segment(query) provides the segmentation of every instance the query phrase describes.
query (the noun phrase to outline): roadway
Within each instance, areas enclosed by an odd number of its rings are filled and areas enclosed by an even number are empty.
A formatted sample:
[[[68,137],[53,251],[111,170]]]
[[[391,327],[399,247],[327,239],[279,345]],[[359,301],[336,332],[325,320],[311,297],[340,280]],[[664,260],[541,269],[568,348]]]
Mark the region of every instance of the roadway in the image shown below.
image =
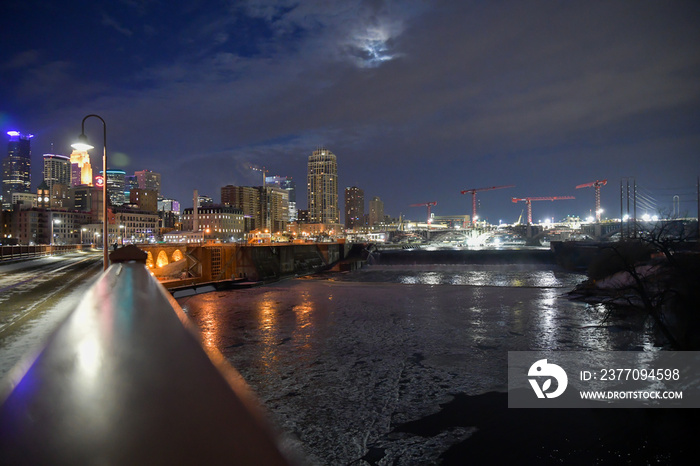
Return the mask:
[[[102,251],[88,251],[39,258],[17,262],[0,263],[0,379],[26,354],[38,350],[52,331],[79,303],[80,299],[102,270]]]

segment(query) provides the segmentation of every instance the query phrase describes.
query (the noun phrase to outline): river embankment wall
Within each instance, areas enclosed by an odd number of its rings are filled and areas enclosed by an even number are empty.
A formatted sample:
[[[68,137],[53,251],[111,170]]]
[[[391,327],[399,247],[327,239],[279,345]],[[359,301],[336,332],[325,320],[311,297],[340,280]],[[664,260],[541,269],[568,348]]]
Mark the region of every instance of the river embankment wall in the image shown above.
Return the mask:
[[[167,288],[172,288],[210,283],[233,281],[258,282],[270,281],[290,276],[303,275],[328,269],[332,267],[346,265],[350,262],[362,261],[363,244],[340,243],[307,243],[303,244],[279,243],[264,245],[214,244],[191,247],[180,247],[186,251],[180,268],[167,271],[167,275],[160,273],[156,270],[155,274]],[[156,247],[150,253],[155,256],[160,253]],[[176,249],[177,245],[169,248]]]

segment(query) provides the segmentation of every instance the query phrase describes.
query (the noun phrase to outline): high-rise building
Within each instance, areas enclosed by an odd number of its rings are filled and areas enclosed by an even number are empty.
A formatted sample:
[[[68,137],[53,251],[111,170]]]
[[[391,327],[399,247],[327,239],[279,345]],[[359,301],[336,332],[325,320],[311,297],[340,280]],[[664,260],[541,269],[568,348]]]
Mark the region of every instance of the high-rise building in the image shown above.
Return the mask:
[[[87,151],[82,151],[74,150],[71,154],[70,158],[71,168],[71,186],[92,186],[93,182],[93,178],[91,165],[89,155]]]
[[[3,161],[2,194],[3,198],[2,203],[2,208],[8,210],[12,208],[12,193],[31,193],[31,154],[30,139],[34,136],[30,134],[22,134],[17,131],[8,131],[9,140],[8,147],[8,155]]]
[[[126,189],[125,184],[126,172],[122,170],[118,170],[108,169],[106,179],[109,201],[112,206],[120,206],[126,203],[125,194]],[[101,170],[99,174],[103,174]]]
[[[337,173],[337,163],[336,156],[330,151],[323,148],[314,151],[308,160],[307,183],[307,192],[309,216],[310,223],[339,224],[338,198]]]
[[[228,185],[221,188],[221,204],[239,208],[243,212],[246,232],[265,229],[266,221],[265,208],[263,207],[264,193],[262,187],[239,186]]]
[[[288,191],[274,186],[265,186],[266,201],[264,206],[264,211],[263,215],[265,219],[265,224],[271,233],[284,231],[289,220],[289,211]]]
[[[267,186],[273,186],[285,190],[288,194],[289,201],[288,202],[288,221],[292,222],[297,220],[296,191],[296,183],[289,177],[274,176],[272,177],[266,177],[265,181]]]
[[[138,182],[138,187],[142,189],[148,189],[156,192],[156,196],[160,196],[161,176],[159,173],[155,173],[149,170],[143,170],[134,172]]]
[[[363,190],[354,186],[345,188],[345,228],[349,230],[354,229],[363,225],[364,211],[364,194]]]
[[[380,199],[380,198],[375,196],[370,200],[369,205],[369,220],[368,225],[371,227],[376,225],[384,221],[384,203]]]
[[[43,179],[50,191],[56,183],[69,187],[71,183],[71,165],[70,158],[64,155],[50,154],[43,154]]]

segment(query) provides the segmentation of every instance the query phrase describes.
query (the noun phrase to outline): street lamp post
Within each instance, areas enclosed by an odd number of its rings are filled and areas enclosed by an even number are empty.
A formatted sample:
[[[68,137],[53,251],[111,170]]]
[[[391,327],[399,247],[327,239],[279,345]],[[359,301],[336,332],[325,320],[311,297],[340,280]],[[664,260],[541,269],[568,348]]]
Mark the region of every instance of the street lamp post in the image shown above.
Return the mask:
[[[84,130],[85,122],[88,118],[93,117],[98,118],[103,124],[103,168],[102,172],[104,177],[103,180],[103,198],[102,202],[103,224],[103,269],[106,270],[109,264],[108,249],[109,251],[108,240],[108,227],[107,204],[107,184],[106,180],[107,174],[107,162],[106,139],[106,123],[104,119],[98,115],[94,114],[89,114],[83,118],[81,126],[81,133],[76,143],[71,145],[73,148],[80,151],[85,151],[95,148],[89,144]]]

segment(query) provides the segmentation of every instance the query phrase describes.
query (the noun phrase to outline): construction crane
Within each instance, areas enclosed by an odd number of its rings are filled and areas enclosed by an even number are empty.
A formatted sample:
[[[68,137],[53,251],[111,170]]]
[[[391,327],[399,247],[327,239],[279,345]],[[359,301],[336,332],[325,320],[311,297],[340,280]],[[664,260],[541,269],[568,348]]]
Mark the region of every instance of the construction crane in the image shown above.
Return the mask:
[[[598,180],[594,182],[587,183],[576,186],[576,189],[584,188],[589,187],[595,187],[595,202],[596,222],[600,223],[602,211],[600,207],[600,187],[607,184],[607,179],[604,180]]]
[[[432,207],[437,205],[437,201],[432,201],[432,202],[413,204],[410,205],[410,207],[427,207],[427,223],[430,224],[431,222],[431,209]]]
[[[476,208],[476,192],[492,190],[497,189],[510,188],[515,186],[513,185],[506,185],[502,186],[497,186],[481,188],[470,189],[462,190],[460,194],[472,193],[472,224],[475,224],[477,219]]]
[[[415,204],[411,204],[410,207],[427,207],[427,238],[429,241],[430,237],[430,233],[431,215],[431,209],[432,207],[437,205],[437,201],[433,201],[431,202],[421,203]]]
[[[576,199],[572,196],[555,196],[553,197],[539,197],[517,198],[512,198],[512,202],[515,203],[522,201],[526,202],[527,208],[528,225],[532,224],[532,212],[531,201],[550,201],[561,200]]]
[[[265,187],[266,185],[266,176],[269,171],[265,167],[259,168],[261,167],[251,166],[250,165],[250,169],[254,171],[258,171],[262,173],[262,182],[263,180],[262,186]]]

